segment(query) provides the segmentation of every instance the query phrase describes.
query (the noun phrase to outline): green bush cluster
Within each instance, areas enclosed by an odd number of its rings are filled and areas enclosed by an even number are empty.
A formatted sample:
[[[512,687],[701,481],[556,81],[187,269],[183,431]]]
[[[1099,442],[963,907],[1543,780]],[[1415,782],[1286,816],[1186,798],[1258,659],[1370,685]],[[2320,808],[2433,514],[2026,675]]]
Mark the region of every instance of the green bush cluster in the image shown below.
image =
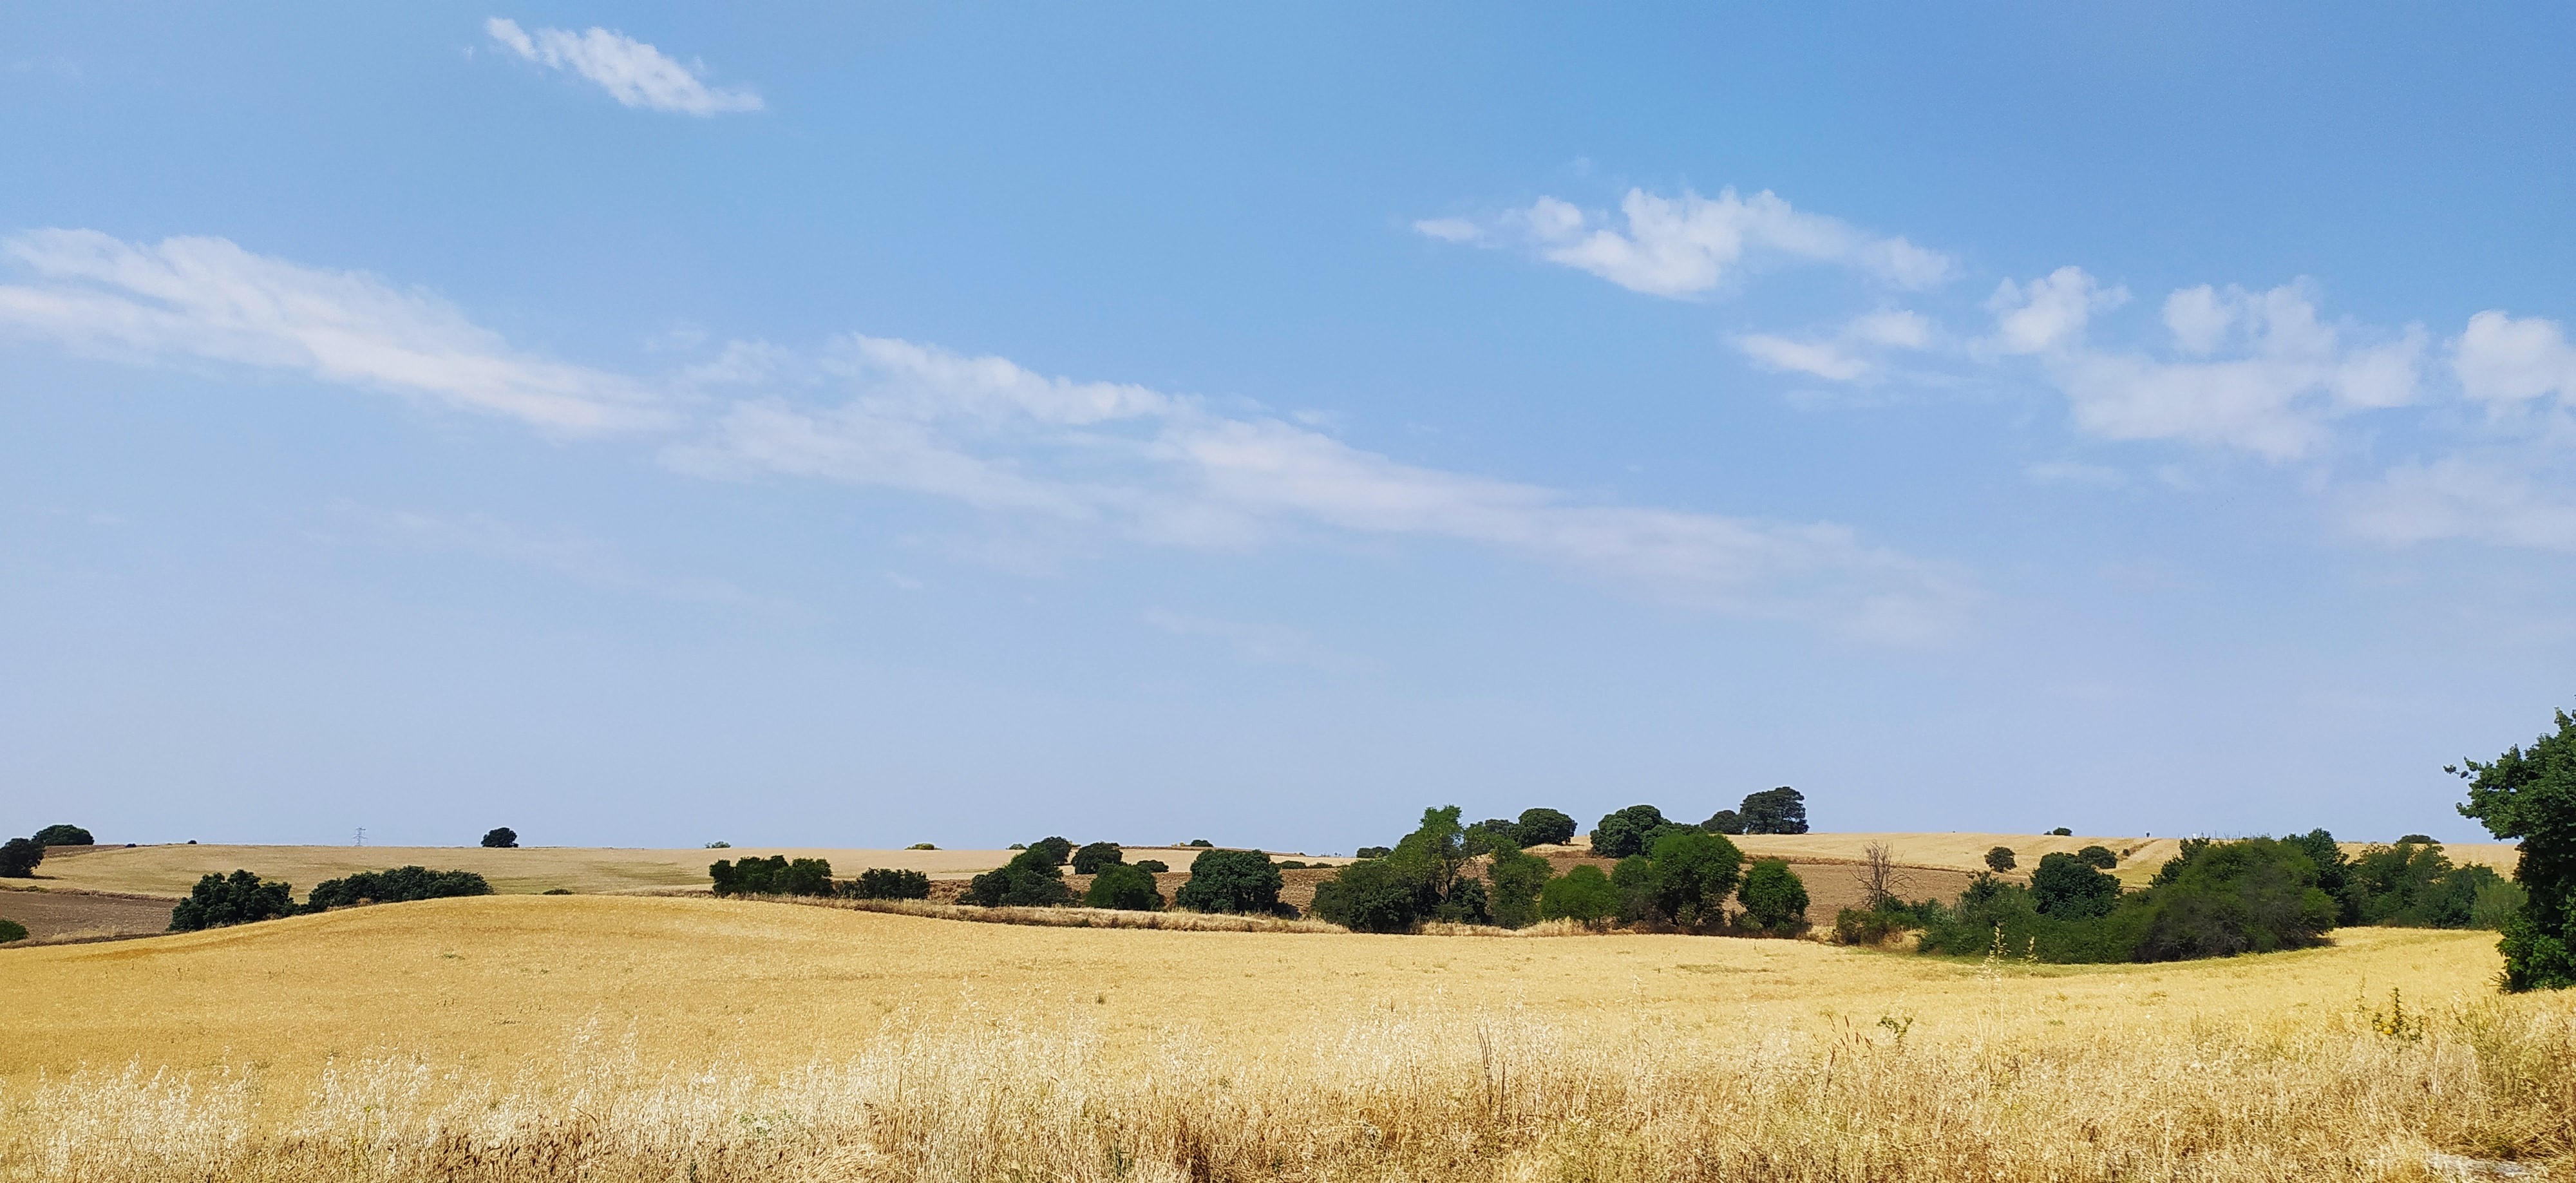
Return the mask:
[[[2522,904],[2521,888],[2486,866],[2452,864],[2439,843],[2421,835],[2408,835],[2393,845],[2370,845],[2360,855],[2347,857],[2330,833],[2320,829],[2294,839],[2319,867],[2319,886],[2337,899],[2340,924],[2444,928],[2500,928]]]
[[[1073,874],[1096,875],[1105,867],[1124,862],[1123,849],[1114,843],[1104,842],[1094,842],[1083,845],[1072,854],[1070,863]]]
[[[185,932],[293,916],[299,910],[293,898],[291,886],[283,882],[265,882],[248,870],[237,870],[229,875],[205,874],[192,889],[190,896],[174,908],[168,931]]]
[[[26,939],[30,932],[17,921],[0,918],[0,945]]]
[[[839,885],[838,894],[846,898],[865,899],[928,899],[931,883],[926,874],[918,870],[878,868],[870,868],[862,871],[858,876]]]
[[[747,857],[739,861],[719,860],[708,868],[715,895],[722,896],[747,895],[828,896],[835,893],[830,863],[823,859],[800,858],[791,860],[782,855],[763,857]]]
[[[1362,932],[1404,932],[1432,919],[1481,924],[1490,920],[1493,901],[1483,883],[1460,874],[1472,857],[1458,806],[1426,808],[1417,829],[1390,848],[1366,848],[1364,856],[1318,886],[1314,907],[1317,916]],[[1485,840],[1516,852],[1506,836],[1486,831]]]
[[[1023,849],[1001,868],[974,877],[960,900],[966,903],[988,907],[1008,906],[1047,907],[1070,905],[1075,899],[1062,870],[1071,844],[1061,839],[1049,839]]]
[[[309,895],[304,911],[314,912],[360,904],[402,902],[493,894],[493,890],[481,874],[463,870],[431,871],[415,864],[378,872],[364,872],[319,883]]]
[[[1189,879],[1174,893],[1173,905],[1191,911],[1248,914],[1294,915],[1294,909],[1278,900],[1284,881],[1276,865],[1261,851],[1208,849],[1194,858]]]
[[[2027,887],[1983,874],[1949,907],[1933,902],[1897,906],[1878,916],[1846,914],[1837,918],[1837,938],[1859,942],[1880,939],[1896,926],[1922,927],[1921,952],[1965,955],[2001,952],[2048,962],[2155,962],[2298,948],[2318,944],[2337,922],[2337,901],[2318,885],[2318,869],[2300,841],[2255,838],[2224,842],[2193,840],[2142,890],[2123,892],[2116,881],[2076,855],[2045,855]]]
[[[1164,907],[1165,901],[1152,874],[1138,867],[1120,862],[1103,864],[1083,896],[1083,902],[1087,907],[1135,911],[1158,911]]]

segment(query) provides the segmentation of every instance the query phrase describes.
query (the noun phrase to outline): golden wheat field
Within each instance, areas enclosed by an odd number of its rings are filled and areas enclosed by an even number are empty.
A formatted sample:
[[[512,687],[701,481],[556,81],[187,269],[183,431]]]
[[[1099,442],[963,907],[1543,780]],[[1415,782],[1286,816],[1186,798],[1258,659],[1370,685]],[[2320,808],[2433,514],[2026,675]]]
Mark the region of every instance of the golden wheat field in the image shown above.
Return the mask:
[[[2421,1179],[2430,1151],[2547,1161],[2567,1151],[2576,1108],[2576,1007],[2559,998],[2496,998],[2491,935],[2360,928],[2315,951],[2169,966],[2045,967],[2004,957],[1966,963],[1802,942],[1671,936],[1451,937],[1030,927],[704,898],[506,896],[382,906],[143,941],[0,951],[0,990],[14,1037],[0,1044],[0,1177],[11,1179],[1457,1179]]]

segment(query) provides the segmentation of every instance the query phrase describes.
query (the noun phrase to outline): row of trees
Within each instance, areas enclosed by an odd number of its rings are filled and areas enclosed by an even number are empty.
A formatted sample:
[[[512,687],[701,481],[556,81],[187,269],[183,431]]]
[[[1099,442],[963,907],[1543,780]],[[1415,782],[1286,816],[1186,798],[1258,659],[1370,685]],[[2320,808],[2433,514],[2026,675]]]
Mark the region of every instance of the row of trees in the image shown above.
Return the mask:
[[[364,872],[318,883],[302,906],[294,902],[291,884],[264,880],[248,870],[204,875],[173,911],[169,931],[193,931],[352,906],[493,894],[484,877],[468,870],[434,871],[414,865],[377,872]]]
[[[2256,838],[2234,841],[2190,840],[2142,889],[2126,890],[2094,860],[2063,852],[2044,855],[2026,885],[1981,874],[1952,905],[1930,900],[1907,904],[1888,898],[1869,909],[1846,910],[1836,921],[1838,940],[1873,941],[1895,929],[1920,928],[1922,952],[1967,955],[2002,953],[2049,962],[2166,961],[2305,947],[2320,943],[2338,921],[2339,904],[2319,883],[2318,865],[2303,839]]]
[[[1793,788],[1784,786],[1747,795],[1738,809],[1721,810],[1702,823],[1694,824],[1671,821],[1654,805],[1635,805],[1606,814],[1590,833],[1592,849],[1597,856],[1619,859],[1647,853],[1666,835],[1690,830],[1718,836],[1807,833],[1808,825],[1803,795]]]
[[[1588,863],[1557,876],[1548,860],[1521,850],[1495,822],[1462,825],[1458,806],[1426,808],[1418,828],[1391,847],[1372,848],[1318,887],[1314,906],[1317,916],[1363,932],[1405,932],[1431,921],[1522,927],[1542,919],[1566,919],[1599,926],[1617,922],[1687,931],[1792,932],[1804,926],[1808,897],[1804,885],[1783,861],[1765,860],[1747,870],[1742,852],[1724,836],[1693,826],[1661,826],[1649,850],[1629,853],[1608,874]],[[1622,810],[1603,820],[1606,830],[1638,815]],[[1480,855],[1488,860],[1482,878],[1466,873]],[[1741,907],[1727,908],[1731,896]]]

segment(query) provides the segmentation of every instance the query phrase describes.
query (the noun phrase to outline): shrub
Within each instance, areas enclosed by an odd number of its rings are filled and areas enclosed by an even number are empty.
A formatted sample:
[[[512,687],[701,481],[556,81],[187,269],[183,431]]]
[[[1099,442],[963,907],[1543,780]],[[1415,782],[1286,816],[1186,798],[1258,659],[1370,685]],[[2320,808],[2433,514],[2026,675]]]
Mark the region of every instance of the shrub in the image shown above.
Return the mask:
[[[1083,900],[1088,907],[1134,911],[1159,911],[1165,902],[1152,875],[1138,868],[1121,863],[1107,863],[1097,872]]]
[[[711,865],[709,871],[715,895],[751,895],[827,896],[833,894],[832,871],[828,860],[801,858],[791,861],[781,854],[765,858],[747,857],[737,863],[721,860]]]
[[[1998,873],[2009,872],[2017,866],[2016,854],[2011,848],[1998,845],[1991,848],[1984,857],[1984,864],[1993,872]]]
[[[2064,827],[2057,827],[2047,832],[2051,836],[2071,836],[2072,832],[2070,828]]]
[[[848,898],[867,899],[928,899],[932,882],[924,872],[914,870],[879,868],[868,868],[839,888],[840,893]]]
[[[1769,933],[1792,933],[1807,928],[1806,911],[1810,901],[1802,881],[1783,859],[1758,860],[1745,872],[1738,893],[1746,918],[1756,927]]]
[[[509,827],[498,827],[487,832],[481,839],[481,846],[487,848],[515,848],[519,845],[517,833]]]
[[[1646,882],[1654,916],[1688,928],[1708,928],[1723,923],[1723,902],[1736,890],[1745,858],[1727,837],[1691,829],[1668,833],[1658,839],[1649,858]]]
[[[1433,918],[1444,922],[1468,924],[1486,924],[1491,922],[1489,897],[1484,882],[1478,879],[1462,877],[1454,881],[1433,912]]]
[[[2118,856],[2105,847],[2097,844],[2084,846],[2074,855],[2077,859],[2090,866],[2105,871],[2115,870],[2118,863]]]
[[[1579,828],[1574,818],[1558,810],[1543,807],[1525,810],[1519,815],[1515,827],[1515,837],[1519,845],[1563,844],[1571,841]]]
[[[1206,849],[1213,848],[1214,844],[1210,841],[1202,838],[1189,840],[1185,845],[1191,848],[1199,848]]]
[[[10,943],[26,939],[30,933],[23,925],[13,920],[0,919],[0,944]]]
[[[1670,824],[1658,808],[1651,805],[1636,805],[1604,815],[1591,833],[1593,854],[1604,858],[1623,859],[1645,852],[1655,831]]]
[[[2398,839],[2398,844],[2431,845],[2439,845],[2433,837],[2421,834],[2409,834]]]
[[[1381,846],[1365,846],[1358,849],[1354,856],[1360,859],[1384,858],[1392,853],[1392,848]]]
[[[1844,908],[1837,913],[1833,934],[1834,943],[1846,945],[1875,945],[1883,943],[1891,936],[1902,930],[1895,918],[1877,909]]]
[[[1733,809],[1721,809],[1701,824],[1701,828],[1711,833],[1726,835],[1741,835],[1745,833],[1745,824],[1740,813]]]
[[[414,864],[381,872],[362,872],[340,879],[326,880],[313,888],[304,909],[315,913],[331,908],[370,903],[406,902],[437,898],[489,895],[494,893],[483,875],[461,870],[434,872]]]
[[[1191,911],[1253,914],[1270,914],[1280,911],[1278,896],[1284,881],[1268,856],[1258,850],[1208,850],[1196,856],[1191,868],[1191,878],[1175,892],[1174,904]]]
[[[1485,855],[1501,849],[1517,849],[1521,844],[1517,838],[1517,824],[1509,819],[1487,819],[1466,827],[1462,836],[1463,849],[1468,856]]]
[[[549,889],[539,894],[549,896],[567,896],[576,894],[569,889],[558,887]]]
[[[2043,856],[2031,877],[2030,888],[2036,910],[2042,914],[2065,919],[2076,919],[2107,914],[2119,898],[2120,886],[2116,879],[2099,871],[2076,856],[2063,853],[2052,853]]]
[[[1568,919],[1598,927],[1619,913],[1621,902],[1619,892],[1597,866],[1585,864],[1571,868],[1566,874],[1548,880],[1540,895],[1539,910],[1542,919]]]
[[[237,870],[229,876],[209,873],[200,879],[189,896],[173,909],[169,932],[193,931],[291,916],[297,912],[289,883],[264,882],[248,870]]]
[[[1106,866],[1124,863],[1123,851],[1117,844],[1106,842],[1095,842],[1084,845],[1071,855],[1071,869],[1075,874],[1096,875]]]
[[[911,850],[935,850],[939,849],[935,844],[926,842],[920,842],[909,845],[906,849]]]
[[[1808,832],[1808,822],[1802,794],[1787,785],[1748,795],[1741,804],[1740,811],[1746,834],[1803,834]]]
[[[45,856],[45,846],[28,838],[14,838],[0,844],[0,877],[31,878]]]
[[[1073,845],[1066,839],[1059,836],[1051,836],[1027,845],[1026,849],[1032,854],[1047,860],[1054,866],[1061,867],[1065,865],[1074,851]]]
[[[2133,954],[2138,961],[2161,961],[2305,947],[2316,944],[2336,925],[2336,903],[2315,885],[2315,867],[2298,845],[2267,838],[2205,844],[2165,884],[2152,888],[2139,902],[2145,921]]]
[[[1488,904],[1493,922],[1507,928],[1521,928],[1540,919],[1540,898],[1553,873],[1552,867],[1545,859],[1516,850],[1496,852],[1487,870]]]
[[[963,902],[987,907],[1008,906],[1050,907],[1071,904],[1074,898],[1069,886],[1064,882],[1060,859],[1050,859],[1047,852],[1029,849],[1021,852],[1000,869],[973,877],[961,898]]]
[[[1418,879],[1402,872],[1384,856],[1362,859],[1341,868],[1333,878],[1318,885],[1313,907],[1317,917],[1359,932],[1389,933],[1410,931],[1426,912]]]
[[[1168,864],[1160,859],[1144,859],[1132,865],[1151,874],[1161,874],[1170,872]]]
[[[32,841],[43,846],[89,846],[95,844],[92,834],[84,828],[67,824],[56,824],[42,828],[32,835]]]

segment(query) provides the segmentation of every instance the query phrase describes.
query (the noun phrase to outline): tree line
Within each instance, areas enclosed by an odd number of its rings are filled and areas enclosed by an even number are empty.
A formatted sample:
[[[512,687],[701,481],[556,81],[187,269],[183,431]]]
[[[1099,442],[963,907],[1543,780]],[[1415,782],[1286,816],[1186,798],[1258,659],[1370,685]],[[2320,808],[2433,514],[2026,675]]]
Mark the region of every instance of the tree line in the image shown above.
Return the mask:
[[[207,873],[174,909],[168,931],[184,932],[321,912],[343,907],[494,894],[482,875],[463,870],[435,871],[413,865],[378,871],[362,872],[317,884],[304,904],[296,904],[290,883],[265,880],[245,868],[227,875]]]

